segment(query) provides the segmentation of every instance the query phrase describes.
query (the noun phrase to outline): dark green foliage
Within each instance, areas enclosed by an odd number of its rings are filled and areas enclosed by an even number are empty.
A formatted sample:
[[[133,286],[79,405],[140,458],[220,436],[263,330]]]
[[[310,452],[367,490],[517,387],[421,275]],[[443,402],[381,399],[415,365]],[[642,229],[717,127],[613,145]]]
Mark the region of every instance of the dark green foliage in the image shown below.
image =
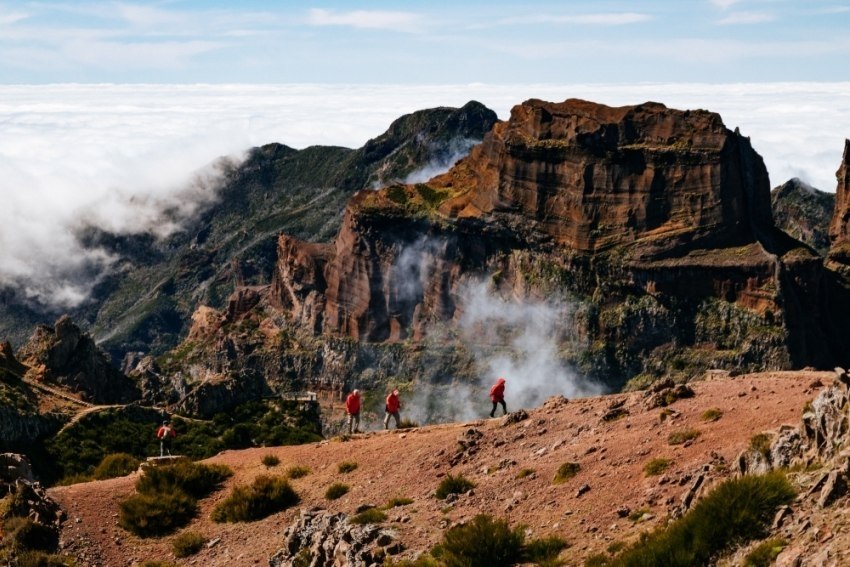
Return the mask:
[[[613,559],[610,565],[632,567],[655,565],[663,565],[669,567],[689,567],[709,564],[711,559],[730,547],[764,536],[778,506],[791,502],[795,495],[792,487],[781,473],[774,472],[761,476],[746,476],[724,482],[699,502],[683,517],[669,525],[666,529],[659,529]]]
[[[587,567],[606,567],[611,565],[611,558],[607,555],[603,553],[596,553],[589,556],[585,559],[584,566]]]
[[[356,462],[341,462],[338,466],[338,472],[344,474],[352,472],[357,469],[358,465]]]
[[[402,186],[394,185],[386,189],[386,194],[389,199],[395,203],[402,205],[406,204],[408,200],[408,196],[404,187]]]
[[[668,435],[668,443],[671,445],[683,444],[689,441],[694,440],[700,436],[700,431],[692,428],[688,428],[672,432]]]
[[[131,455],[124,453],[118,453],[105,456],[101,462],[95,469],[92,476],[97,480],[101,480],[125,476],[134,472],[139,468],[140,461]]]
[[[396,561],[388,558],[385,562],[383,567],[442,567],[442,564],[435,559],[432,555],[426,553],[421,555],[415,560],[404,559]]]
[[[11,542],[15,549],[48,552],[55,550],[58,545],[58,533],[49,527],[25,517],[10,517],[3,522],[4,544]]]
[[[325,498],[329,500],[335,500],[339,498],[348,493],[349,489],[348,485],[340,483],[334,483],[328,487],[325,493]]]
[[[223,465],[211,465],[184,461],[173,465],[148,468],[136,484],[136,489],[139,493],[150,494],[181,491],[195,498],[202,498],[208,495],[220,487],[221,483],[233,474],[229,468]]]
[[[41,551],[25,551],[18,554],[17,559],[17,567],[73,567],[77,564],[72,557],[68,557],[55,554],[46,553]]]
[[[262,475],[257,477],[250,486],[241,486],[234,488],[230,495],[213,509],[211,517],[216,522],[244,522],[258,520],[297,504],[300,499],[296,492],[290,486],[286,478]]]
[[[263,456],[261,461],[263,465],[269,468],[277,466],[280,462],[280,460],[276,455],[268,454]]]
[[[561,552],[569,546],[568,542],[557,536],[551,536],[533,540],[525,544],[523,550],[523,561],[533,563],[541,567],[553,567],[564,564],[558,557]]]
[[[172,492],[137,493],[120,503],[119,526],[141,537],[156,537],[170,533],[187,524],[195,515],[197,511],[197,504],[195,499],[181,491],[177,490]]]
[[[556,484],[562,483],[576,476],[581,468],[579,463],[573,462],[566,462],[559,466],[553,481]]]
[[[440,558],[447,567],[488,567],[513,565],[520,562],[523,557],[524,529],[521,525],[511,530],[506,520],[493,519],[490,515],[479,515],[466,524],[451,528],[445,533]]]
[[[436,497],[441,500],[445,499],[450,494],[462,494],[475,487],[475,483],[467,479],[460,474],[456,476],[449,474],[440,482],[436,491]]]
[[[432,207],[436,207],[450,196],[448,191],[438,191],[426,184],[418,184],[414,187],[425,203]]]
[[[775,559],[788,544],[787,540],[779,538],[772,538],[761,543],[748,553],[743,562],[743,567],[769,567],[774,564]]]
[[[177,567],[177,565],[173,563],[164,561],[153,560],[151,561],[146,561],[141,564],[140,567]]]
[[[387,518],[385,513],[377,508],[369,508],[349,518],[349,522],[356,524],[378,524],[384,522]]]
[[[207,539],[198,532],[187,531],[176,536],[172,542],[172,548],[176,557],[181,558],[188,557],[195,554],[201,550]]]
[[[770,447],[772,439],[771,435],[765,432],[754,435],[750,440],[750,448],[762,454],[765,458],[769,458],[770,454]]]
[[[644,471],[647,476],[656,476],[662,474],[669,467],[672,462],[670,459],[664,458],[655,458],[648,461],[644,467]]]
[[[386,509],[390,509],[396,507],[404,506],[413,503],[412,499],[404,497],[397,497],[390,499],[385,507]]]
[[[534,475],[535,473],[534,469],[526,468],[524,468],[519,471],[515,477],[517,480],[521,479]]]
[[[719,408],[710,408],[705,410],[701,416],[702,420],[711,422],[719,420],[722,417],[723,413]]]
[[[311,470],[309,467],[298,465],[287,468],[286,476],[290,479],[296,479],[301,478],[310,474]]]

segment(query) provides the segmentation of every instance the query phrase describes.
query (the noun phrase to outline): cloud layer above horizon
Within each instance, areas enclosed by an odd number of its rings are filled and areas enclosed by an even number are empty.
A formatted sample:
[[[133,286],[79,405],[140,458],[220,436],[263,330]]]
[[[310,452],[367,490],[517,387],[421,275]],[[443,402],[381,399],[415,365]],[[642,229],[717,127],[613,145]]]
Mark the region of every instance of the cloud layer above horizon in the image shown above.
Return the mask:
[[[796,176],[822,190],[832,191],[845,137],[850,136],[850,83],[775,83],[731,85],[679,84],[605,85],[447,85],[443,86],[351,85],[82,85],[0,86],[0,118],[5,134],[0,141],[0,283],[24,288],[33,299],[71,305],[83,299],[98,272],[112,261],[98,252],[82,250],[73,233],[85,223],[116,232],[167,232],[178,228],[161,216],[162,209],[179,205],[187,216],[211,197],[214,184],[205,168],[219,156],[239,157],[250,147],[276,141],[297,148],[320,144],[356,147],[385,131],[391,122],[403,114],[434,106],[460,106],[470,100],[479,100],[506,120],[513,105],[532,97],[555,101],[581,97],[615,106],[654,100],[676,108],[703,108],[721,113],[726,125],[751,137],[754,148],[764,157],[774,186]],[[93,274],[87,285],[79,283],[79,273]]]

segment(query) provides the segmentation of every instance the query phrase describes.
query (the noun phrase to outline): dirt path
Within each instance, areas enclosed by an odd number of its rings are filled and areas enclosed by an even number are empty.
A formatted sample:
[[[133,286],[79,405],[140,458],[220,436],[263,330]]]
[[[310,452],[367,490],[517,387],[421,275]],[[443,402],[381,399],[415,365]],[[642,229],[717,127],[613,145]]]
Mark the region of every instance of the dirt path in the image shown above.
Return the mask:
[[[803,406],[833,377],[832,372],[775,372],[693,383],[695,398],[676,400],[662,422],[662,408],[646,409],[642,392],[559,402],[553,401],[529,411],[529,419],[507,426],[497,419],[360,435],[348,441],[332,440],[309,445],[228,451],[208,460],[230,466],[236,472],[222,491],[201,502],[201,512],[189,528],[217,543],[191,558],[176,560],[171,551],[171,537],[142,540],[118,528],[118,503],[132,493],[136,476],[50,489],[50,493],[69,514],[61,535],[67,551],[77,554],[82,565],[136,565],[145,560],[168,560],[180,565],[229,566],[266,565],[269,557],[281,546],[283,532],[301,508],[314,505],[350,513],[361,503],[382,505],[394,496],[412,498],[414,503],[391,510],[387,524],[410,551],[427,549],[440,540],[445,527],[483,513],[506,518],[513,524],[526,524],[533,537],[558,534],[573,545],[564,555],[569,565],[581,565],[588,554],[604,551],[612,542],[627,542],[661,522],[679,502],[696,473],[709,469],[709,481],[731,475],[735,458],[754,434],[799,422]],[[248,483],[259,474],[281,474],[292,464],[308,466],[312,473],[292,483],[303,500],[299,506],[257,522],[242,524],[215,524],[209,519],[210,511],[235,485]],[[432,495],[446,473],[462,474],[477,484],[472,494],[449,506]],[[559,465],[569,461],[580,464],[578,475],[560,485],[552,482]],[[476,449],[459,455],[458,439],[472,428],[482,433]],[[350,493],[333,503],[323,499],[326,488],[335,481],[350,485]],[[644,466],[653,458],[668,458],[672,464],[662,476],[646,476]],[[669,433],[690,428],[700,432],[691,444],[669,445]],[[602,419],[612,403],[622,401],[628,415],[608,423]],[[282,464],[269,470],[260,463],[266,454],[277,455]],[[343,461],[355,461],[359,466],[349,474],[338,473],[337,464]],[[721,411],[721,419],[711,422],[701,417],[708,408]],[[627,516],[640,510],[645,519],[637,523]]]

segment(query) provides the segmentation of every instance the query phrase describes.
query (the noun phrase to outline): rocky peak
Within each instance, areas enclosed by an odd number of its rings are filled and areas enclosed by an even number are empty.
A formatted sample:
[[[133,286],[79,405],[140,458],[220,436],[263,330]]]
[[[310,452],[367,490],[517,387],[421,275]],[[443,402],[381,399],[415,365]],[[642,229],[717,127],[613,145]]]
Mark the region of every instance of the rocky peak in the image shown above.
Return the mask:
[[[24,363],[31,367],[31,371],[37,379],[58,384],[80,393],[83,398],[98,403],[127,402],[138,398],[138,392],[132,381],[112,367],[104,352],[99,349],[91,338],[80,330],[66,314],[60,318],[53,326],[40,325],[28,342],[19,352],[19,356]]]
[[[835,194],[818,190],[798,178],[793,178],[773,189],[771,195],[772,211],[777,227],[784,231],[793,237],[809,245],[822,254],[826,254],[830,244],[828,229],[833,213],[835,205]]]
[[[513,108],[510,120],[496,125],[480,146],[475,148],[461,167],[457,167],[435,183],[462,189],[459,196],[442,204],[442,212],[461,217],[508,217],[521,215],[538,230],[574,250],[592,252],[624,244],[652,241],[655,251],[668,251],[684,243],[737,244],[751,241],[772,227],[768,177],[762,159],[751,147],[748,139],[726,128],[719,115],[701,110],[681,112],[653,102],[617,108],[575,99],[556,104],[533,99]]]
[[[850,263],[850,140],[845,140],[845,146],[841,164],[836,173],[837,181],[835,208],[829,228],[829,234],[832,245],[830,252],[830,258],[845,263]]]
[[[11,344],[6,340],[0,344],[0,381],[8,381],[10,378],[22,376],[26,370],[25,366],[18,362],[14,355]]]

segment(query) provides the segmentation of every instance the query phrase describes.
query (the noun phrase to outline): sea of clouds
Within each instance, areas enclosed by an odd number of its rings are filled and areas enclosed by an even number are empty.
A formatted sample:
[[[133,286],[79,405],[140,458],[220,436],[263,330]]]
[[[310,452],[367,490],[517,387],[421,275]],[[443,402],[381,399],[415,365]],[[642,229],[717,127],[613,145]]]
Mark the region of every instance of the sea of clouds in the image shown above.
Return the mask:
[[[69,306],[84,300],[92,284],[115,259],[100,251],[83,249],[76,240],[77,230],[86,225],[127,233],[150,231],[162,235],[180,229],[180,218],[189,218],[216,196],[216,170],[209,165],[220,155],[240,159],[246,149],[272,141],[298,148],[319,144],[357,147],[386,130],[390,123],[404,113],[436,106],[460,106],[472,99],[482,102],[506,120],[513,105],[530,98],[558,101],[576,96],[616,106],[654,100],[679,108],[703,108],[719,112],[729,128],[739,127],[765,159],[774,186],[796,176],[823,190],[832,191],[845,137],[850,136],[850,83],[579,85],[456,85],[434,86],[346,85],[83,85],[0,86],[0,285],[12,285],[34,301]],[[178,213],[165,220],[163,209]]]

